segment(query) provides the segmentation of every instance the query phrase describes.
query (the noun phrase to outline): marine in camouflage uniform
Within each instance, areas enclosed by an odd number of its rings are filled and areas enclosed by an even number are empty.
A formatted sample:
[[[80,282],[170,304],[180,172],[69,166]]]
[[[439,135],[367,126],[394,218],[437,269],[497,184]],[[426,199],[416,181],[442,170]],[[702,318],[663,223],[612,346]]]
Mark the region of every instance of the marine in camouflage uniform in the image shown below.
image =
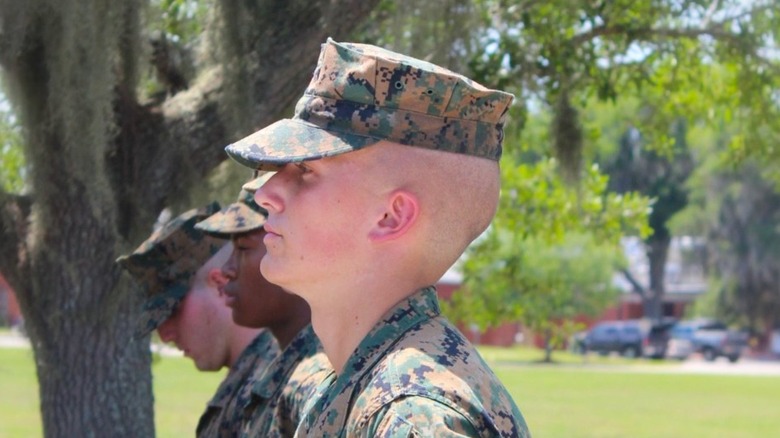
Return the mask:
[[[321,394],[320,386],[333,371],[311,326],[307,325],[282,352],[280,356],[258,377],[252,391],[252,400],[247,412],[247,417],[241,437],[293,437],[303,417],[307,403],[317,400]]]
[[[146,297],[136,336],[143,337],[159,327],[180,307],[191,287],[192,281],[199,269],[205,264],[224,246],[225,242],[196,229],[195,224],[219,210],[219,204],[213,203],[203,208],[190,210],[171,220],[155,232],[132,253],[118,258],[117,262],[124,268],[143,286]],[[238,357],[198,422],[197,435],[201,437],[236,437],[240,431],[242,407],[246,405],[252,384],[251,377],[256,370],[266,368],[279,353],[271,332],[263,330],[248,345]]]
[[[252,437],[292,437],[300,421],[304,404],[309,401],[316,399],[316,390],[332,370],[326,356],[322,351],[322,346],[311,327],[307,322],[287,345],[282,345],[283,351],[269,366],[257,370],[253,379],[255,383],[246,397],[242,397],[244,417],[241,436]],[[261,231],[268,213],[254,202],[253,192],[267,180],[267,174],[245,184],[236,202],[196,225],[197,228],[215,236],[226,237]],[[305,304],[300,298],[281,292],[289,298]],[[268,294],[268,292],[260,290],[251,290],[255,294]],[[306,321],[308,322],[308,307],[306,307]]]
[[[294,117],[277,122],[227,147],[228,154],[238,162],[256,169],[284,169],[287,164],[332,156],[369,147],[383,140],[404,145],[498,161],[502,153],[503,123],[513,98],[510,94],[486,88],[462,76],[432,64],[369,45],[337,43],[329,39],[323,46],[311,83],[297,105]],[[427,287],[407,296],[379,320],[348,359],[340,374],[334,374],[321,386],[322,396],[307,405],[308,414],[297,430],[297,436],[484,436],[527,437],[529,433],[526,423],[508,392],[463,335],[441,316],[434,287]]]
[[[226,438],[239,436],[244,418],[244,411],[251,398],[251,393],[258,371],[269,368],[278,355],[278,348],[270,331],[263,330],[245,349],[231,368],[227,376],[221,383],[212,399],[208,402],[206,410],[200,417],[196,431],[197,437],[217,437]]]
[[[383,436],[404,437],[409,436],[434,437],[454,435],[524,437],[529,435],[522,416],[502,384],[462,334],[441,316],[435,290],[431,287],[421,290],[391,310],[364,339],[339,376],[332,374],[321,390],[325,394],[306,408],[312,413],[299,428],[298,437],[372,437]]]

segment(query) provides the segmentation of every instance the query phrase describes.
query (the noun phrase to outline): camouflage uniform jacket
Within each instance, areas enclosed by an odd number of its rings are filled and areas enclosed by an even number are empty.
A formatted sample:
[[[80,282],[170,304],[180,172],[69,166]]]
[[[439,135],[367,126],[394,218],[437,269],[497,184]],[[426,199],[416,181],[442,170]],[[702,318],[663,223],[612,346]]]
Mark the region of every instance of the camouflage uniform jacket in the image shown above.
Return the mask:
[[[249,401],[249,396],[253,382],[252,377],[256,369],[267,368],[278,354],[278,347],[275,339],[269,330],[263,330],[244,350],[234,364],[226,377],[220,385],[215,395],[209,402],[205,411],[200,418],[196,431],[196,435],[201,438],[224,437],[236,437],[240,431],[243,411]]]
[[[347,362],[341,375],[331,377],[319,399],[308,405],[308,413],[297,432],[298,437],[437,437],[441,436],[506,437],[530,437],[524,420],[509,394],[481,357],[463,335],[441,316],[435,289],[430,287],[421,290],[398,304],[386,314],[362,341]]]
[[[330,363],[323,352],[322,347],[311,326],[307,324],[255,382],[252,391],[250,404],[245,412],[246,417],[242,435],[246,437],[292,437],[301,418],[303,406],[306,402],[315,398],[315,392],[320,384],[333,371]]]

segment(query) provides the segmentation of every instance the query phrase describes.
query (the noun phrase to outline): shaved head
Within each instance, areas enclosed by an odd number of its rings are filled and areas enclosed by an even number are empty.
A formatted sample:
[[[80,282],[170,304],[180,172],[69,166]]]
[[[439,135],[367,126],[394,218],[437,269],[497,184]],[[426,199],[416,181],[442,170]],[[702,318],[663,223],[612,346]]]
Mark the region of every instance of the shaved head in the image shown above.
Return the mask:
[[[453,153],[424,149],[383,141],[365,150],[371,161],[372,175],[376,175],[375,183],[387,184],[385,190],[402,189],[414,194],[420,202],[420,219],[418,231],[418,258],[413,262],[419,264],[421,260],[427,260],[423,282],[434,283],[456,261],[470,243],[486,229],[496,212],[500,187],[500,170],[496,161]]]

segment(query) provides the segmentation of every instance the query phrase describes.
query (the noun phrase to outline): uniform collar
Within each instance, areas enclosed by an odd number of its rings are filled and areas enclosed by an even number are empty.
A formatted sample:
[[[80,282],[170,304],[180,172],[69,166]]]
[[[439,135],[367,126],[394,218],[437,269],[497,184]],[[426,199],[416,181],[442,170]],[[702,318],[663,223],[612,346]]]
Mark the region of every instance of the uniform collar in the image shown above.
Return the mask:
[[[440,312],[439,304],[436,295],[435,287],[430,287],[421,289],[398,303],[388,311],[363,339],[345,364],[342,374],[348,376],[359,373],[366,367],[371,368],[400,337],[405,332],[422,321],[438,316]]]
[[[242,352],[231,368],[226,377],[221,383],[214,396],[208,403],[209,407],[223,408],[234,395],[238,387],[243,385],[258,366],[258,362],[262,361],[265,364],[271,363],[278,354],[278,350],[276,342],[269,330],[264,330],[258,334]]]
[[[366,371],[374,367],[402,337],[404,333],[423,322],[439,316],[440,310],[435,287],[431,286],[419,290],[412,295],[399,302],[383,316],[361,342],[347,361],[341,373],[326,391],[318,402],[319,407],[338,405],[349,406],[349,400],[354,396],[353,392],[359,389],[357,383],[364,375]],[[338,422],[342,427],[348,416],[348,412],[338,408],[338,418],[331,419],[334,426]]]
[[[320,342],[315,334],[311,325],[309,324],[300,331],[254,384],[252,390],[253,397],[265,399],[270,399],[281,390],[296,365],[303,359],[313,355],[322,349]]]

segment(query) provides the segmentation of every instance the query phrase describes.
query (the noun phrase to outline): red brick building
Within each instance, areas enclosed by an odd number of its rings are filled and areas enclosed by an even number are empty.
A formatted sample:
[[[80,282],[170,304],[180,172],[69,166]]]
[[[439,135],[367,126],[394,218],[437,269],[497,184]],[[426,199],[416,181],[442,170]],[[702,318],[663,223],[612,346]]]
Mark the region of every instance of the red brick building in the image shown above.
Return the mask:
[[[17,299],[14,292],[2,274],[0,274],[0,326],[3,325],[13,327],[21,324],[23,319],[21,313]]]
[[[670,248],[666,269],[666,290],[662,309],[663,317],[684,318],[689,307],[695,302],[696,298],[706,290],[706,286],[701,263],[695,256],[698,246],[702,244],[691,237],[673,238]],[[616,303],[596,318],[575,318],[589,328],[599,321],[640,319],[645,317],[641,297],[632,291],[630,283],[620,274],[616,274],[614,284],[623,291]],[[458,326],[473,343],[487,345],[510,346],[519,341],[541,345],[539,340],[531,333],[523,333],[520,323],[510,323],[482,332],[463,324]],[[623,244],[631,272],[635,280],[644,285],[649,285],[647,259],[641,241],[635,238],[625,238]],[[455,270],[450,269],[437,284],[438,296],[445,301],[457,292],[462,280],[461,275]]]

